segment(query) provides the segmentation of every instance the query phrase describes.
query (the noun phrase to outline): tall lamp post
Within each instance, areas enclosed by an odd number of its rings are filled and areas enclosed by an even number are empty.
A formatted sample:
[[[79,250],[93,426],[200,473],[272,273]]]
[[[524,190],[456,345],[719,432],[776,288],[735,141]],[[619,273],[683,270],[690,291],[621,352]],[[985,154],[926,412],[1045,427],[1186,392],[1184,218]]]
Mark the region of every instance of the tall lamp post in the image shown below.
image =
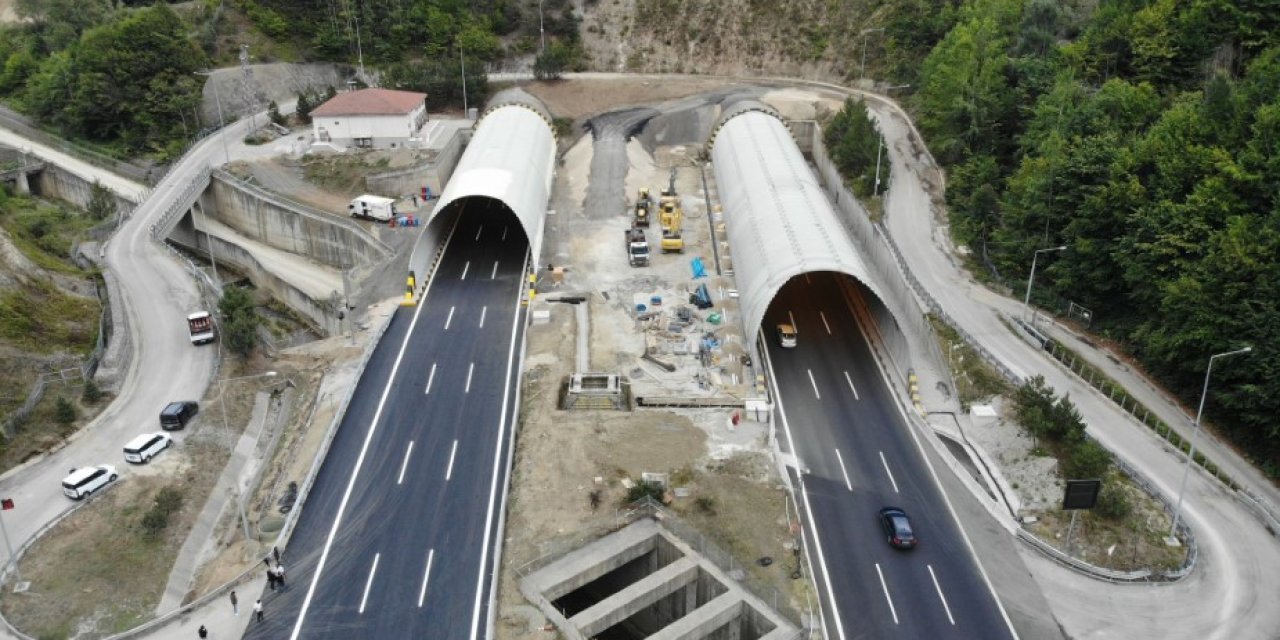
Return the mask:
[[[1054,252],[1066,250],[1068,246],[1062,245],[1062,246],[1040,249],[1036,250],[1033,256],[1033,262],[1029,276],[1026,293],[1024,299],[1023,316],[1026,317],[1029,306],[1029,302],[1036,269],[1036,262],[1040,253],[1045,252]]]
[[[1251,352],[1251,347],[1245,347],[1237,350],[1211,355],[1206,371],[1202,394],[1194,423],[1193,431],[1184,466],[1184,472],[1181,481],[1169,536],[1170,539],[1174,539],[1180,519],[1185,487],[1191,463],[1194,455],[1196,439],[1200,430],[1201,419],[1206,399],[1214,359],[1224,357],[1243,354]]]
[[[860,33],[863,37],[863,43],[860,73],[860,80],[865,79],[865,65],[867,41],[867,34],[874,32],[880,32],[882,33],[886,30],[883,28],[873,28],[869,29],[865,29]]]
[[[539,0],[538,6],[539,14],[540,47],[539,54],[545,53],[545,35],[543,17],[543,0]]]
[[[224,393],[226,383],[265,377],[273,377],[277,376],[277,371],[269,371],[264,373],[223,379],[218,379],[218,393],[222,417],[222,426],[224,434],[229,439],[230,431]],[[235,493],[236,506],[238,510],[244,536],[247,542],[250,538],[250,533],[246,514],[244,509],[243,498],[239,485],[239,477],[233,479],[233,489]],[[229,450],[234,453],[235,446],[228,445]]]

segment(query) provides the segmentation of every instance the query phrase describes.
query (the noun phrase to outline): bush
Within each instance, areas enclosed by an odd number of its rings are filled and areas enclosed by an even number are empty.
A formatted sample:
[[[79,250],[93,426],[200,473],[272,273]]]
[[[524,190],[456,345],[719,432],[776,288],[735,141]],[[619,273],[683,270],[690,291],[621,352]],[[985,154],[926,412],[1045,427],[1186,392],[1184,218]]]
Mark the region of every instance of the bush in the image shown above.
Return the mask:
[[[184,500],[184,495],[181,489],[169,486],[162,488],[157,494],[151,507],[143,517],[141,523],[144,537],[151,541],[157,541],[169,524],[171,516],[180,509]]]
[[[1061,469],[1064,479],[1086,479],[1103,477],[1109,469],[1112,462],[1112,456],[1108,451],[1094,440],[1089,438],[1084,438],[1073,447],[1062,462]]]
[[[1133,504],[1123,486],[1119,477],[1112,476],[1103,483],[1094,511],[1103,518],[1114,521],[1119,521],[1129,516],[1133,509]]]
[[[83,387],[82,396],[82,400],[87,403],[92,404],[98,402],[104,394],[94,380],[88,379]]]
[[[642,481],[629,488],[626,498],[626,503],[631,503],[644,498],[648,497],[654,500],[660,504],[664,502],[665,489],[661,484],[653,482]]]
[[[63,425],[73,423],[78,416],[78,412],[75,406],[64,397],[60,396],[56,400],[54,412],[54,419]]]

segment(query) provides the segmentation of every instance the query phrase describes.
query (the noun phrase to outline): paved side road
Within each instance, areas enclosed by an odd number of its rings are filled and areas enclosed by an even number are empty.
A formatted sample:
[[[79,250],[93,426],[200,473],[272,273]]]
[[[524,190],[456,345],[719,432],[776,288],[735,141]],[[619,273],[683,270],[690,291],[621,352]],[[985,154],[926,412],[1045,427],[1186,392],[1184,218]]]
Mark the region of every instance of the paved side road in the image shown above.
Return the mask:
[[[1280,626],[1280,607],[1274,607],[1274,594],[1280,593],[1280,546],[1258,521],[1215,481],[1200,472],[1191,473],[1183,512],[1199,543],[1200,561],[1194,574],[1180,582],[1158,588],[1112,585],[1078,575],[1020,547],[1066,633],[1077,638],[1138,638],[1273,639]],[[1181,457],[1124,412],[1002,325],[999,317],[1015,317],[1022,303],[1000,296],[972,282],[951,256],[945,232],[924,187],[925,180],[941,180],[928,155],[919,152],[918,138],[899,110],[880,100],[867,101],[880,120],[893,173],[886,206],[887,225],[913,272],[952,318],[1006,364],[1023,375],[1042,374],[1056,390],[1070,394],[1095,437],[1140,469],[1165,496],[1175,496],[1182,473]],[[1220,448],[1209,454],[1224,461],[1235,454]],[[1112,375],[1124,374],[1112,363]]]

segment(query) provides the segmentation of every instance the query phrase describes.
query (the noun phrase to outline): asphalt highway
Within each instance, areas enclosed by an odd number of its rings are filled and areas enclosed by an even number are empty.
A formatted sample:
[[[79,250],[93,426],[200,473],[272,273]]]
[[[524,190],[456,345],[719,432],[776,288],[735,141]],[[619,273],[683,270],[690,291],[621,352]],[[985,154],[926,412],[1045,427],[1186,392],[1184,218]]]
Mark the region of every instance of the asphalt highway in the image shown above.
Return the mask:
[[[416,307],[401,308],[371,358],[311,492],[283,560],[290,580],[287,590],[267,594],[265,622],[249,626],[247,638],[485,638],[495,563],[494,542],[498,536],[514,419],[516,414],[519,348],[523,338],[524,310],[519,301],[528,245],[514,215],[474,208],[463,213],[423,301]]]
[[[766,316],[767,348],[783,421],[783,442],[804,468],[803,497],[814,527],[808,531],[810,544],[817,543],[821,553],[811,553],[824,602],[828,638],[973,638],[990,639],[1014,637],[1010,624],[961,531],[919,447],[876,364],[854,314],[832,273],[816,273],[796,278],[779,293]],[[919,544],[914,550],[892,549],[877,519],[884,506],[902,507],[910,516]],[[783,322],[797,325],[799,342],[794,349],[779,348],[773,328]]]

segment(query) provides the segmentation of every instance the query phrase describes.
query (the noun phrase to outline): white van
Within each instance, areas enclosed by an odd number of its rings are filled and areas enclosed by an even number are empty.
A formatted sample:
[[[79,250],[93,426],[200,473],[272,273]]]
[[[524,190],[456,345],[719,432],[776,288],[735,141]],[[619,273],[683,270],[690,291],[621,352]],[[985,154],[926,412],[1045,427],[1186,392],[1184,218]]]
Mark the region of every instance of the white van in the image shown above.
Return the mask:
[[[75,500],[80,500],[118,478],[118,473],[112,465],[103,465],[75,469],[62,481],[64,494]]]
[[[127,462],[138,464],[149,462],[153,456],[172,445],[172,438],[168,434],[160,432],[141,434],[124,446],[124,457]]]

